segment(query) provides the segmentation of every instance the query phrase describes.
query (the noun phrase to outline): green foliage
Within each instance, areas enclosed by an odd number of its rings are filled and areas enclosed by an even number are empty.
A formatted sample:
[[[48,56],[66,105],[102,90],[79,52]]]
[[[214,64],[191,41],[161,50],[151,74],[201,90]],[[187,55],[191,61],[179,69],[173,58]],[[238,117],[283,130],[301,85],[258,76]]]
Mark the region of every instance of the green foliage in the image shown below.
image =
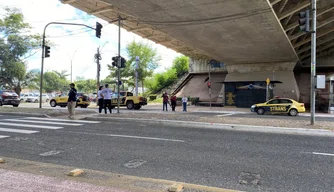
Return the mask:
[[[22,13],[17,9],[13,8],[5,8],[6,13],[4,18],[0,20],[0,84],[4,85],[11,89],[13,89],[19,94],[21,91],[22,87],[28,86],[28,84],[36,78],[35,73],[31,73],[26,71],[26,65],[25,60],[36,53],[39,48],[39,44],[41,40],[41,36],[34,34],[29,34],[29,30],[30,28],[29,24],[24,22],[24,17]]]
[[[59,72],[55,71],[51,71],[49,72],[45,72],[44,75],[43,87],[46,92],[62,91],[65,88],[63,87],[68,87],[68,86],[70,82],[65,78],[68,76],[66,71]],[[39,77],[38,79],[40,79]]]
[[[92,79],[85,79],[87,80],[83,80],[75,81],[76,87],[79,92],[90,93],[96,92],[97,88],[97,85],[96,80]]]
[[[158,73],[153,76],[153,78],[147,79],[146,84],[147,87],[149,88],[150,92],[155,93],[177,82],[179,78],[183,75],[188,72],[189,60],[189,58],[185,56],[181,56],[174,59],[172,67],[168,69],[164,72],[162,73]]]
[[[151,77],[153,75],[153,71],[158,67],[158,63],[161,59],[161,58],[158,54],[156,49],[154,49],[148,44],[146,44],[142,42],[137,42],[133,41],[126,46],[126,50],[128,55],[128,58],[126,64],[126,68],[122,69],[121,70],[121,76],[122,78],[126,78],[128,79],[127,84],[130,86],[134,86],[135,72],[136,63],[135,60],[136,56],[139,56],[140,59],[138,73],[138,80],[139,82],[143,82],[147,77]],[[110,65],[108,65],[108,70],[109,68],[110,72],[109,78],[117,78],[117,69]]]
[[[177,77],[181,77],[183,75],[188,72],[189,66],[189,58],[185,56],[180,56],[175,59],[174,58],[172,69],[173,67],[176,71],[177,75]]]

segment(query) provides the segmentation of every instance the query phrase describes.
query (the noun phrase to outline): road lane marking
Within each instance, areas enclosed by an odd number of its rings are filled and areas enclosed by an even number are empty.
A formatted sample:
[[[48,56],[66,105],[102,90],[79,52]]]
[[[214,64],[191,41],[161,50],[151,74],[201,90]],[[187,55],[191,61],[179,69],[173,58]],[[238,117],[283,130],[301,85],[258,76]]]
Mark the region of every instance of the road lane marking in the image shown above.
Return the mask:
[[[328,153],[322,153],[316,152],[312,152],[312,154],[317,155],[330,156],[334,156],[334,154]]]
[[[30,124],[32,125],[23,124],[13,123],[8,123],[0,122],[0,125],[6,125],[10,126],[25,127],[35,128],[48,129],[61,129],[64,127],[56,127],[48,126],[34,125]]]
[[[33,123],[49,124],[59,125],[63,125],[78,126],[83,125],[83,124],[67,123],[61,122],[57,122],[41,121],[30,120],[20,119],[4,119],[4,121],[22,122]]]
[[[16,129],[4,128],[0,128],[0,131],[5,132],[21,133],[26,134],[30,134],[40,132],[38,131],[27,130],[21,129]]]
[[[165,141],[180,142],[185,142],[184,140],[180,140],[170,139],[162,138],[148,137],[136,136],[126,135],[122,135],[108,134],[104,134],[104,135],[112,137],[116,137],[129,138],[140,139],[155,140]]]
[[[87,123],[93,123],[91,124],[101,123],[98,121],[93,121],[77,120],[62,119],[46,118],[31,117],[27,117],[23,119],[28,119],[41,120],[56,121],[68,122],[72,122]]]
[[[222,115],[216,115],[217,117],[230,116],[235,115],[233,114],[226,114]]]
[[[113,137],[130,138],[138,139],[155,140],[165,141],[178,142],[186,142],[183,140],[169,139],[163,138],[147,137],[138,136],[124,135],[108,134],[91,133],[85,132],[79,132],[67,131],[63,131],[67,133],[82,134],[86,135],[103,136]]]
[[[10,136],[0,135],[0,139],[9,137]]]

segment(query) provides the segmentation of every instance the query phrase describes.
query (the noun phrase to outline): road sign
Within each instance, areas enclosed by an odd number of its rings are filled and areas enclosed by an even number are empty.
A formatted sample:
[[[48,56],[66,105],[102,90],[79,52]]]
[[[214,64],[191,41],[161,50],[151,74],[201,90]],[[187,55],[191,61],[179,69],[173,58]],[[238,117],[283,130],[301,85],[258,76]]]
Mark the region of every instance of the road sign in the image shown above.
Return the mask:
[[[266,80],[267,85],[271,84],[270,83],[270,79],[268,77]]]

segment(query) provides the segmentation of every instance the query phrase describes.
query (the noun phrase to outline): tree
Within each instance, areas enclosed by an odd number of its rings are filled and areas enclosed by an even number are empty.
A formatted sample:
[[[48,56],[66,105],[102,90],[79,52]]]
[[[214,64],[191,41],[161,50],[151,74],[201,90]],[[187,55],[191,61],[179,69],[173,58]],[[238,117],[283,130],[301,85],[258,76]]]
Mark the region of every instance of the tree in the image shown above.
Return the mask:
[[[85,79],[81,80],[75,81],[76,86],[78,91],[86,93],[91,93],[96,92],[96,80],[92,79]]]
[[[43,87],[46,92],[49,92],[60,91],[64,89],[64,87],[67,87],[69,83],[69,82],[63,75],[61,71],[60,73],[56,71],[51,71],[49,72],[45,72],[44,75]],[[66,71],[62,71],[66,74],[68,72]],[[40,75],[39,78],[37,79],[40,79]]]
[[[142,82],[142,84],[147,77],[151,77],[153,75],[153,71],[159,66],[158,63],[161,59],[161,58],[158,54],[156,49],[154,49],[148,44],[146,44],[142,42],[137,42],[133,41],[127,45],[126,48],[128,59],[126,63],[126,68],[122,69],[121,72],[121,77],[124,78],[129,78],[128,83],[129,87],[134,85],[135,77],[135,70],[136,64],[135,60],[136,56],[139,56],[140,60],[138,72],[138,81]],[[112,73],[108,76],[112,78],[117,78],[117,68],[114,68],[110,65],[108,65],[108,68],[111,72]]]
[[[188,72],[189,66],[189,58],[185,56],[180,56],[176,58],[173,61],[172,69],[173,67],[176,71],[177,75],[177,77],[181,77],[183,75]]]
[[[0,20],[0,84],[5,85],[9,88],[15,90],[19,94],[20,94],[22,87],[28,85],[30,80],[32,80],[36,77],[33,77],[34,73],[27,73],[25,60],[36,53],[39,46],[41,39],[41,35],[31,34],[29,30],[30,28],[29,24],[24,22],[24,17],[22,13],[17,9],[13,8],[5,8],[6,13],[4,18]]]

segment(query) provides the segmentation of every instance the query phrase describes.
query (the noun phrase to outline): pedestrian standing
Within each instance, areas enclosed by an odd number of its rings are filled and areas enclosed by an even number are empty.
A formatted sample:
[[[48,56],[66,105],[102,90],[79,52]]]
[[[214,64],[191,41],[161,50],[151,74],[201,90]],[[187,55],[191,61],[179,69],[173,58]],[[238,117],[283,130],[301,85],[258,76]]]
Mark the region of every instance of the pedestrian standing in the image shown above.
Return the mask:
[[[171,102],[172,111],[175,111],[176,105],[176,101],[177,99],[175,95],[172,95],[171,100],[170,98]]]
[[[111,99],[112,93],[111,89],[107,88],[110,86],[107,84],[105,84],[105,88],[102,90],[100,95],[102,96],[104,101],[103,102],[104,104],[105,114],[107,114],[107,106],[108,108],[110,113],[112,113]]]
[[[99,113],[101,113],[104,106],[104,102],[103,95],[101,95],[101,91],[103,90],[103,86],[100,86],[98,92],[98,99]]]
[[[168,104],[168,100],[169,100],[167,92],[164,92],[162,96],[163,100],[163,111],[164,111],[166,107],[166,111],[168,111],[167,104]]]
[[[184,95],[182,99],[183,107],[183,112],[187,112],[187,104],[188,98]]]
[[[69,113],[69,118],[72,119],[75,115],[75,109],[77,98],[77,90],[75,89],[75,85],[76,84],[72,83],[70,85],[70,90],[68,94],[68,103],[67,105]]]

